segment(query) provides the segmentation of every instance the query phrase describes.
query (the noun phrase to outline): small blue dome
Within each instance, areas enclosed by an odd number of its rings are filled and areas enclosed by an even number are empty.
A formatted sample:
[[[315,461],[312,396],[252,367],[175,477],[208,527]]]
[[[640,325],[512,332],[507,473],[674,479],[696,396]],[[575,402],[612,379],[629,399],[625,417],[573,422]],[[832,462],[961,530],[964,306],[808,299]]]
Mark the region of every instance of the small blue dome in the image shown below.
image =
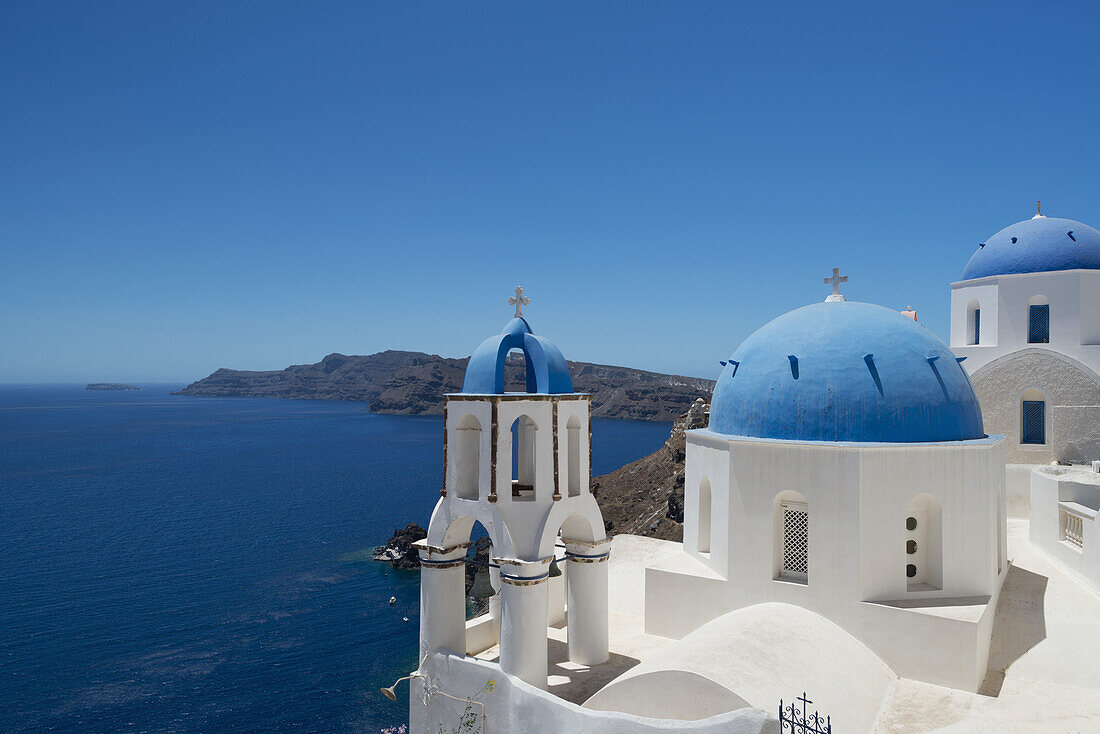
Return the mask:
[[[977,439],[985,437],[980,407],[969,378],[946,344],[924,327],[893,310],[871,304],[852,302],[827,302],[806,306],[778,317],[752,334],[739,346],[720,375],[713,394],[709,430],[722,434],[772,439],[857,442],[933,442]]]
[[[1074,220],[1038,216],[1006,227],[989,238],[971,257],[964,270],[963,280],[996,275],[1043,272],[1076,269],[1100,269],[1100,232],[1090,226]]]
[[[517,316],[508,322],[501,333],[484,340],[471,357],[467,367],[461,392],[468,394],[503,394],[505,362],[508,353],[514,349],[522,350],[526,365],[526,393],[564,394],[573,392],[573,385],[566,360],[558,348],[547,339],[534,335],[525,319]]]

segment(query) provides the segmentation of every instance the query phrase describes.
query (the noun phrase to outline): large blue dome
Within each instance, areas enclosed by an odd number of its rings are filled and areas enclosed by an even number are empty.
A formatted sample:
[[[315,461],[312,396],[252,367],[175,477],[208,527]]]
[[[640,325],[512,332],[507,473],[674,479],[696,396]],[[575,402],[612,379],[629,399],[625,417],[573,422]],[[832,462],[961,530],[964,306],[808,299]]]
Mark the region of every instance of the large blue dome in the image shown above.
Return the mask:
[[[980,407],[968,377],[946,344],[924,327],[893,310],[871,304],[852,302],[826,302],[803,307],[778,317],[749,336],[735,351],[719,378],[713,394],[709,430],[723,434],[772,439],[859,442],[933,442],[977,439],[985,437]]]
[[[1038,216],[1006,227],[989,238],[971,257],[964,270],[963,280],[996,275],[1043,272],[1076,269],[1100,269],[1100,231],[1078,221],[1051,217]]]

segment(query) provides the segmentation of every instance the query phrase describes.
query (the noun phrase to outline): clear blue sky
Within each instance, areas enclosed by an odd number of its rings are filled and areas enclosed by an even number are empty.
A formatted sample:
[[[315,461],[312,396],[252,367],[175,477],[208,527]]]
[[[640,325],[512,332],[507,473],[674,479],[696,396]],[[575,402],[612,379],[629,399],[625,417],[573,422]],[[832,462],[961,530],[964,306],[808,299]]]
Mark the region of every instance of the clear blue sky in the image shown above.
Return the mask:
[[[735,345],[770,318],[828,294],[821,281],[835,264],[849,275],[848,298],[918,309],[922,322],[946,338],[948,290],[977,244],[1005,225],[1031,216],[1040,197],[1046,213],[1100,224],[1100,11],[1097,3],[764,3],[80,2],[4,2],[0,11],[0,381],[191,381],[219,367],[271,369],[318,360],[329,352],[363,354],[394,347],[463,356],[510,317],[506,300],[517,282],[529,289],[531,325],[558,343],[569,358],[713,377]]]

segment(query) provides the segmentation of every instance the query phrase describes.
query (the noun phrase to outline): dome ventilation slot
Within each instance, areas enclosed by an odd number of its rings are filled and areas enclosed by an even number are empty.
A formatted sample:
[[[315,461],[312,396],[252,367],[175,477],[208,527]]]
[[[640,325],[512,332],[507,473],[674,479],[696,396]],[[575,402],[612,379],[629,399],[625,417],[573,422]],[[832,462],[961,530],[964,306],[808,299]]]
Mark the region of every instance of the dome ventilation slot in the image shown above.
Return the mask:
[[[1075,242],[1077,241],[1074,235],[1072,230],[1068,231],[1067,230],[1067,235],[1071,240]]]
[[[874,355],[870,353],[865,355],[864,360],[867,366],[871,376],[875,383],[877,389],[880,395],[884,395],[884,392],[879,374],[876,366],[874,363]]]
[[[1010,238],[1012,239],[1011,240],[1012,244],[1016,244],[1018,240],[1018,238],[1014,236]]]
[[[790,366],[793,379],[798,380],[799,378],[799,373],[798,358],[794,355],[788,355],[788,359],[790,363]]]

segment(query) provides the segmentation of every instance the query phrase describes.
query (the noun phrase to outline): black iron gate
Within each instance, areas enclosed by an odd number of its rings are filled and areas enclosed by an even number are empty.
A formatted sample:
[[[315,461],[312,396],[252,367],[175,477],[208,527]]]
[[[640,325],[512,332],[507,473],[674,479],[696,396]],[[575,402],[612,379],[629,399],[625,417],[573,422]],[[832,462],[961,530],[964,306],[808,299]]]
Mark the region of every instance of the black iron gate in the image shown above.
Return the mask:
[[[816,711],[808,712],[806,707],[814,702],[808,700],[804,691],[801,697],[790,703],[785,705],[781,698],[779,708],[780,730],[782,734],[832,734],[831,723],[831,716],[822,716]],[[801,702],[801,709],[797,706]]]

